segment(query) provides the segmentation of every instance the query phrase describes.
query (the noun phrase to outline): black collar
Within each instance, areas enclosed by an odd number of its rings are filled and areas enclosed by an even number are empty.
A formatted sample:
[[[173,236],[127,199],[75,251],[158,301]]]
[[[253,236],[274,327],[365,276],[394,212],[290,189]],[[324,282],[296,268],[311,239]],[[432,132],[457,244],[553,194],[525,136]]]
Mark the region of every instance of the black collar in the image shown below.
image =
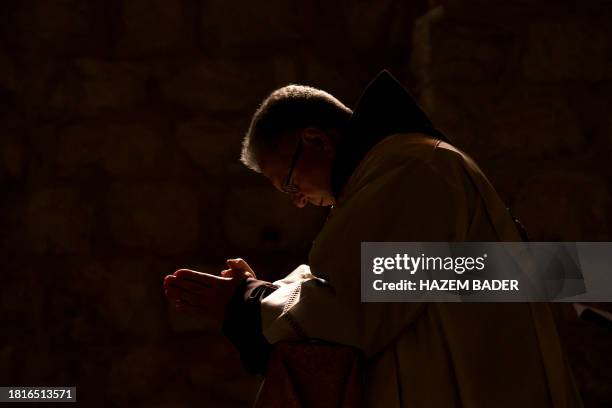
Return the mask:
[[[398,133],[423,133],[450,143],[448,138],[433,126],[430,120],[407,90],[388,71],[383,70],[370,83],[363,92],[356,105],[346,131],[337,146],[331,173],[331,184],[333,195],[337,197],[354,170],[370,149],[381,140],[390,135]]]

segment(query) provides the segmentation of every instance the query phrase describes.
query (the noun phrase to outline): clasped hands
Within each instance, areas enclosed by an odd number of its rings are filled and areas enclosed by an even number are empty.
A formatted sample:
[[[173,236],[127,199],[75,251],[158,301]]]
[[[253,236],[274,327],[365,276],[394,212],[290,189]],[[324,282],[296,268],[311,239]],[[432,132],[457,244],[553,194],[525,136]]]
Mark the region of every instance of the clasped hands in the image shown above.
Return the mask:
[[[167,298],[175,302],[176,311],[185,312],[219,322],[223,321],[225,309],[235,292],[237,287],[245,278],[256,278],[254,271],[244,260],[239,258],[227,260],[228,269],[222,270],[219,276],[186,269],[180,269],[165,277],[163,284]]]

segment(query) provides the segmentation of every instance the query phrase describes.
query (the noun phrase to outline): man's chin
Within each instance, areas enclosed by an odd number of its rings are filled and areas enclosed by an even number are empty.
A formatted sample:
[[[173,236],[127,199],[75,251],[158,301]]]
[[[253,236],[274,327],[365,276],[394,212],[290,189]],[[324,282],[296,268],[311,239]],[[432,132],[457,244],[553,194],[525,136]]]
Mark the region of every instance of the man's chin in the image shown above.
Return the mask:
[[[333,201],[325,198],[323,197],[321,197],[317,205],[319,206],[323,206],[325,207],[333,205]]]
[[[334,203],[332,203],[324,197],[317,197],[309,199],[308,200],[312,205],[317,206],[329,206],[333,204]]]

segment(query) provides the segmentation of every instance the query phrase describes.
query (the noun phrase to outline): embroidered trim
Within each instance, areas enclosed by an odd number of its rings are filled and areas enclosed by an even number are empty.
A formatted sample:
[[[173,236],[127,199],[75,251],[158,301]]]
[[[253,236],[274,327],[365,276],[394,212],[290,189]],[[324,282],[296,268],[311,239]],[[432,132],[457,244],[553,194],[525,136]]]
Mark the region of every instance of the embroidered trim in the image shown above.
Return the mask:
[[[301,285],[300,281],[296,286],[291,292],[283,308],[283,311],[281,316],[285,318],[291,327],[300,338],[307,338],[304,332],[300,326],[289,312],[289,310],[294,304],[300,293]]]
[[[301,328],[300,326],[295,320],[291,314],[287,313],[282,315],[287,321],[291,327],[299,337],[304,339],[307,338],[307,337],[304,332]]]
[[[301,286],[300,287],[301,282],[299,282],[296,286],[291,292],[283,308],[283,312],[281,313],[285,314],[288,310],[288,309],[292,307],[300,292]]]

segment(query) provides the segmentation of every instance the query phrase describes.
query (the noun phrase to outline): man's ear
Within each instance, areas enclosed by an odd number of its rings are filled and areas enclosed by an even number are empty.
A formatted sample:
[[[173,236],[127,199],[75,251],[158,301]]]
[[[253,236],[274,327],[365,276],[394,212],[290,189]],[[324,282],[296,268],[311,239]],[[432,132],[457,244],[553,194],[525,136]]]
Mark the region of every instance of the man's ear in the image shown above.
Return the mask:
[[[309,127],[302,130],[301,135],[302,139],[305,143],[309,144],[326,151],[332,151],[334,148],[330,135],[326,132],[314,127]]]

